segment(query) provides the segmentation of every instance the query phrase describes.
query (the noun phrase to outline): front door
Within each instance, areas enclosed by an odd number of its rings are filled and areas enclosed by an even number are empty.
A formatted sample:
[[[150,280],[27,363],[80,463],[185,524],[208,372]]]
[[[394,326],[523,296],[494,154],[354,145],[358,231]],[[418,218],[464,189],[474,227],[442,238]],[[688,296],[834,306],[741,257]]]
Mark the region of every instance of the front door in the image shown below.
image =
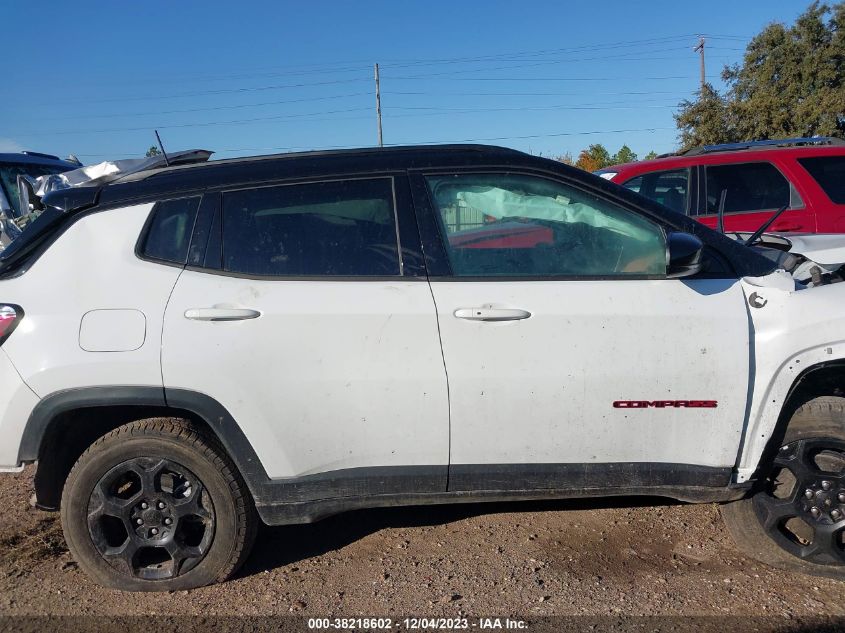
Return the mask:
[[[736,279],[666,279],[666,230],[651,219],[560,180],[533,174],[455,172],[415,176],[416,201],[430,252],[438,249],[449,262],[449,272],[431,278],[449,383],[451,422],[449,490],[498,489],[644,487],[658,485],[724,485],[736,457],[746,406],[749,367],[747,315],[742,292]]]

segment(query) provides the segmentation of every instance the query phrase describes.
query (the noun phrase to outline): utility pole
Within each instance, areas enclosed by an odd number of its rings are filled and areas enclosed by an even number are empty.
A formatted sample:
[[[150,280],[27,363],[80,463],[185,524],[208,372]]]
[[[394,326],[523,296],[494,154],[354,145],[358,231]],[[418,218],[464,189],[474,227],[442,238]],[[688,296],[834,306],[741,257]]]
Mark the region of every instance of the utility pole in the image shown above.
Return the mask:
[[[376,102],[377,123],[378,141],[378,146],[383,148],[382,121],[380,93],[379,66],[377,62],[374,67]]]
[[[705,63],[705,38],[702,36],[700,36],[698,45],[692,50],[700,53],[700,81],[701,87],[702,93],[706,85]]]

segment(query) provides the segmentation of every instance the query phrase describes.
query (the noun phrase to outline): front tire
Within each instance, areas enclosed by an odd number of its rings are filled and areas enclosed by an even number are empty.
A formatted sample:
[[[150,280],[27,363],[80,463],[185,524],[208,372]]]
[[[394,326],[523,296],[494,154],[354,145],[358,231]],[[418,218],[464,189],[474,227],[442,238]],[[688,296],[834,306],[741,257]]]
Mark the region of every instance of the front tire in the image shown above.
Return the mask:
[[[138,421],[122,426],[99,439],[83,453],[71,471],[64,487],[61,505],[61,520],[68,547],[81,568],[100,584],[113,588],[131,591],[165,591],[190,589],[225,580],[237,570],[249,554],[257,530],[257,516],[246,485],[222,448],[214,441],[203,436],[182,419],[158,418]]]
[[[722,506],[721,511],[729,532],[738,546],[750,556],[778,568],[837,579],[845,579],[845,397],[820,397],[807,402],[794,413],[778,451],[773,457],[764,478],[752,496]]]

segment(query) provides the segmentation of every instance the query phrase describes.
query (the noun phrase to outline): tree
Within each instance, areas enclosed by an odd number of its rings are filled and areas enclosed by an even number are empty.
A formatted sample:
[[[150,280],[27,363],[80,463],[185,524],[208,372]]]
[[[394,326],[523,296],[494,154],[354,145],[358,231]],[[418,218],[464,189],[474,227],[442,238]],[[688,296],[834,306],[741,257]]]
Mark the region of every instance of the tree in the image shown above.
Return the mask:
[[[147,151],[145,155],[147,157],[152,157],[161,154],[159,148],[154,145],[152,145]]]
[[[644,160],[652,160],[658,157],[658,154],[653,150],[651,150],[644,158]]]
[[[575,162],[571,153],[566,151],[565,153],[556,157],[555,160],[556,160],[567,165],[574,166]]]
[[[683,101],[676,117],[682,149],[703,143],[716,143],[743,140],[813,136],[817,135],[845,137],[845,1],[830,6],[817,1],[812,3],[791,27],[779,23],[770,24],[748,44],[741,65],[726,66],[721,75],[728,87],[724,97],[708,85],[700,92],[696,101]]]
[[[625,143],[616,154],[611,157],[611,164],[621,164],[635,162],[638,160],[637,154],[630,149]]]
[[[699,92],[696,101],[684,100],[680,105],[680,112],[674,115],[676,124],[680,131],[680,143],[682,151],[701,145],[731,142],[738,140],[737,133],[732,121],[731,108],[724,97],[720,96],[716,90],[709,84],[705,84]]]
[[[610,155],[607,149],[602,144],[593,144],[581,151],[574,165],[586,171],[592,172],[612,164]]]

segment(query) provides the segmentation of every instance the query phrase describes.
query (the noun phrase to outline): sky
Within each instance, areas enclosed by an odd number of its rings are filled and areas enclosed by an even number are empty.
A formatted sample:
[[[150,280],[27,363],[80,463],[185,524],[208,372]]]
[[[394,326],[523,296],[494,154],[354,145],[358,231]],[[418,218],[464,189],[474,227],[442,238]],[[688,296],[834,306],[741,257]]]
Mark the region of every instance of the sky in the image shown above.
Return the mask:
[[[624,142],[640,155],[673,151],[678,139],[672,113],[699,88],[698,36],[704,33],[708,81],[719,87],[722,66],[739,62],[750,38],[771,22],[791,23],[810,3],[800,0],[710,0],[704,3],[673,0],[603,0],[599,2],[467,0],[239,1],[104,3],[39,2],[36,12],[32,3],[4,0],[2,25],[5,62],[0,90],[0,151],[34,150],[65,156],[72,152],[85,163],[141,156],[156,141],[153,130],[158,129],[167,150],[201,148],[215,151],[218,158],[324,148],[377,145],[373,63],[379,63],[384,143],[388,145],[445,142],[477,142],[502,145],[546,156],[575,155],[590,143],[602,143],[614,153]]]

